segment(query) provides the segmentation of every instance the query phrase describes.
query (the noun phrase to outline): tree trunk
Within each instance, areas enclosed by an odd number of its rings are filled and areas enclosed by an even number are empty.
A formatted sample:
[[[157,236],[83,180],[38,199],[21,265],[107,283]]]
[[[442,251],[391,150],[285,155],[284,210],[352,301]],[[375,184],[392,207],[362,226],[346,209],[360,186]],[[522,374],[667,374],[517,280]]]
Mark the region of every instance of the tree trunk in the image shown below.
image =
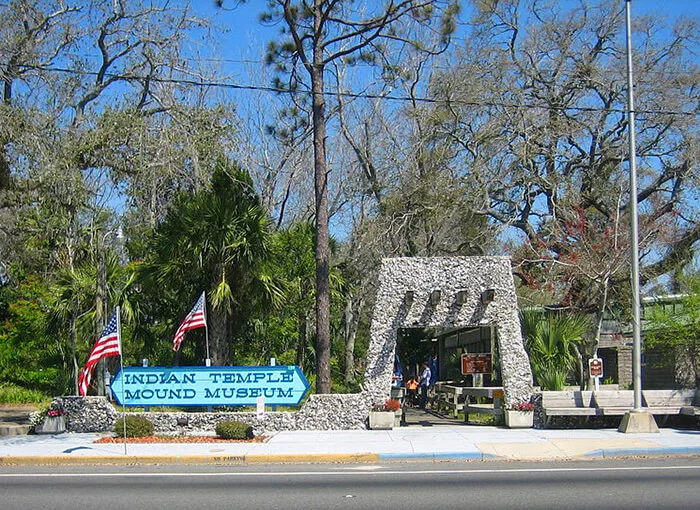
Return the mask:
[[[79,396],[78,379],[79,367],[77,359],[77,321],[79,312],[77,300],[73,296],[71,308],[71,317],[69,326],[70,334],[70,340],[71,362],[73,374],[72,375],[74,394]]]
[[[607,299],[609,286],[610,276],[607,274],[603,280],[603,293],[600,304],[596,312],[596,322],[595,326],[596,328],[593,340],[589,345],[589,350],[586,354],[591,358],[596,357],[600,341],[600,337],[602,330],[602,325],[607,304]],[[594,389],[595,381],[592,377],[587,377],[588,372],[587,368],[588,364],[587,360],[581,360],[584,368],[584,374],[582,374],[582,378],[587,380],[587,389]]]
[[[303,371],[304,365],[305,355],[308,338],[308,315],[306,311],[299,313],[297,319],[298,322],[297,327],[297,335],[298,333],[296,352],[296,365],[300,367]]]
[[[355,313],[352,299],[348,299],[344,312],[345,354],[345,381],[349,383],[354,381],[355,375],[355,371],[354,352],[356,336],[359,319],[359,311],[362,305],[362,298],[359,298],[357,306],[358,313]]]
[[[317,393],[331,393],[330,360],[330,297],[329,274],[329,221],[327,191],[327,175],[325,145],[326,131],[323,51],[320,34],[321,16],[321,0],[315,0],[314,15],[315,33],[320,35],[315,39],[312,65],[310,70],[312,90],[313,141],[314,151],[315,213],[316,226],[315,247],[316,273],[316,348],[317,378],[316,389]]]
[[[228,314],[222,310],[217,310],[212,307],[208,311],[209,316],[207,321],[209,330],[209,338],[211,362],[212,366],[220,366],[227,365],[229,361],[229,346],[227,340],[227,330]]]

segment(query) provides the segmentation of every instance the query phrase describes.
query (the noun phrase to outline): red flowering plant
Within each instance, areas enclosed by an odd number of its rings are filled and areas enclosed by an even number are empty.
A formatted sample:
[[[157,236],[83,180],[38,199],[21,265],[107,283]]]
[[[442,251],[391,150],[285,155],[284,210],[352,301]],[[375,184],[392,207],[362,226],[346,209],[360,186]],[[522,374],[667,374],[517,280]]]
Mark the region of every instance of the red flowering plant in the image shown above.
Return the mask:
[[[41,410],[30,413],[29,419],[30,423],[30,426],[34,429],[39,425],[44,422],[47,417],[54,418],[64,416],[66,413],[61,403],[56,402],[52,402],[50,406]]]
[[[533,412],[535,408],[534,404],[530,402],[520,402],[511,406],[511,410],[530,412]]]
[[[378,411],[395,412],[401,410],[401,403],[397,400],[393,399],[389,399],[382,404],[374,404],[371,411]]]

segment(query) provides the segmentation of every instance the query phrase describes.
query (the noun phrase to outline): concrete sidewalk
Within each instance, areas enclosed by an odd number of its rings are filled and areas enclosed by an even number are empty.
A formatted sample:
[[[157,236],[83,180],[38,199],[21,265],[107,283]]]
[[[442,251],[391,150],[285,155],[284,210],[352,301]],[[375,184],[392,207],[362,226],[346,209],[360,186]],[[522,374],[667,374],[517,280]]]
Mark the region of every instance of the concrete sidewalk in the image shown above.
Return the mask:
[[[434,427],[403,427],[388,431],[359,430],[355,431],[292,431],[276,433],[263,443],[179,443],[137,444],[98,444],[93,442],[105,434],[74,434],[11,436],[0,438],[0,465],[93,464],[147,464],[192,463],[227,464],[316,462],[458,461],[499,459],[504,460],[553,460],[632,456],[700,455],[700,430],[661,429],[661,434],[626,435],[611,429],[541,430],[462,425]]]

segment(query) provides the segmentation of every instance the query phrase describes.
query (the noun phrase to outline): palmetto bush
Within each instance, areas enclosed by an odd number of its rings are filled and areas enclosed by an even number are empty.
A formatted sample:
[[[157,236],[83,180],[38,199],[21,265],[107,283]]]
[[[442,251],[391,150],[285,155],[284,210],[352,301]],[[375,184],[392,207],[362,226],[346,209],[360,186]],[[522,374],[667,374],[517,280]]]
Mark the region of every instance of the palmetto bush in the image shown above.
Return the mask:
[[[572,315],[548,314],[539,310],[524,310],[521,314],[521,321],[526,348],[528,352],[533,373],[536,383],[544,390],[558,391],[563,389],[568,375],[571,371],[576,369],[578,364],[578,351],[577,346],[588,329],[589,323],[586,317]]]

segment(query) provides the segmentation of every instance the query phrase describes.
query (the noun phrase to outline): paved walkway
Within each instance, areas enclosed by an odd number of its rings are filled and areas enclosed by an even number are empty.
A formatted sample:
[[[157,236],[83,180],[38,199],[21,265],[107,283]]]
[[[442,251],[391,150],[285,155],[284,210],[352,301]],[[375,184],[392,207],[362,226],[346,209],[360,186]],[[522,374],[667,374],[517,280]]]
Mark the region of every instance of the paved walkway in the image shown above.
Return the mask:
[[[538,460],[577,459],[624,456],[700,455],[700,430],[661,429],[659,434],[623,434],[614,429],[541,430],[462,425],[434,427],[404,427],[388,431],[293,431],[276,433],[263,443],[192,443],[126,444],[94,444],[101,434],[74,434],[10,436],[0,438],[0,465],[83,464],[116,464],[213,463],[218,464],[318,462],[382,462],[420,460],[427,461],[453,461],[501,459],[516,460]]]

